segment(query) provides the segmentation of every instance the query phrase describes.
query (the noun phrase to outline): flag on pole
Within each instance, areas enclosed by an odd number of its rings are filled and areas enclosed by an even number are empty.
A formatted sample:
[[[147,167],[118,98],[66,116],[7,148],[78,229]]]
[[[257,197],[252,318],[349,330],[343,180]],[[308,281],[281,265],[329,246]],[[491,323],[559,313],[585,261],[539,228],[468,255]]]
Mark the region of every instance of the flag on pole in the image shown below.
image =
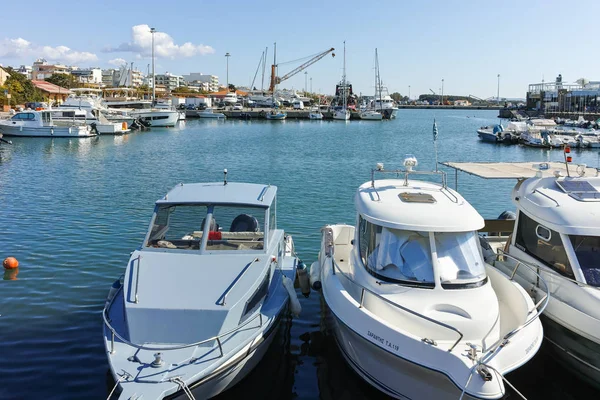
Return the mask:
[[[433,129],[433,137],[434,143],[437,139],[438,133],[438,131],[437,125],[435,119],[434,118]]]

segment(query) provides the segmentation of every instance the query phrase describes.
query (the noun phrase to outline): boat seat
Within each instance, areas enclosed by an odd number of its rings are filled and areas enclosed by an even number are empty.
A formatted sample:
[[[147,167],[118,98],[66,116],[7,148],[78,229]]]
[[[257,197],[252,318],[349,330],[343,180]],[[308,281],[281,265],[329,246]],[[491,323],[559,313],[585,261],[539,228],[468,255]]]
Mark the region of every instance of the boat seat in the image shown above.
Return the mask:
[[[240,214],[231,222],[230,232],[258,232],[259,228],[259,224],[257,219],[251,215],[245,214]]]

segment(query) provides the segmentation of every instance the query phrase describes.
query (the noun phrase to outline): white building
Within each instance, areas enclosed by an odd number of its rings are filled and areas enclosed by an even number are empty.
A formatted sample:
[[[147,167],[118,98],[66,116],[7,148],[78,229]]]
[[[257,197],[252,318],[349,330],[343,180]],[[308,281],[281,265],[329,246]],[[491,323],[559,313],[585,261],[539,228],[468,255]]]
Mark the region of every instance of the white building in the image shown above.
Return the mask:
[[[191,84],[196,84],[205,83],[208,85],[206,91],[217,92],[219,89],[219,81],[218,76],[212,75],[205,75],[201,73],[191,73],[187,75],[183,75],[183,77],[188,84],[193,83]]]
[[[59,64],[48,64],[45,59],[38,59],[33,63],[32,70],[32,80],[44,80],[51,77],[53,74],[57,73],[70,74],[72,68]]]
[[[101,68],[89,68],[87,69],[80,69],[72,70],[71,73],[73,76],[77,78],[78,82],[85,84],[102,85],[103,81],[103,76]]]
[[[159,74],[155,76],[156,85],[163,85],[167,91],[171,91],[176,88],[185,85],[185,82],[183,76],[177,75],[172,74],[168,72],[164,74]]]
[[[27,79],[31,80],[32,78],[32,66],[22,65],[17,69],[16,70],[17,72],[23,74]]]

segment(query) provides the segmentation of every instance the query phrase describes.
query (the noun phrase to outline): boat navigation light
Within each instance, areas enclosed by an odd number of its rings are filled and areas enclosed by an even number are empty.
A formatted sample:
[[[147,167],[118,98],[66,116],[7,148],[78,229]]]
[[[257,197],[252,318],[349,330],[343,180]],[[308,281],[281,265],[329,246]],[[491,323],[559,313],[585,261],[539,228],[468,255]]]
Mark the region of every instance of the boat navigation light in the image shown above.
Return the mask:
[[[384,164],[382,163],[378,163],[376,164],[376,168],[379,172],[380,171],[384,170]]]
[[[415,168],[418,164],[418,162],[415,156],[411,154],[407,154],[404,160],[403,166],[408,170],[406,171],[412,171],[413,169],[414,166]]]

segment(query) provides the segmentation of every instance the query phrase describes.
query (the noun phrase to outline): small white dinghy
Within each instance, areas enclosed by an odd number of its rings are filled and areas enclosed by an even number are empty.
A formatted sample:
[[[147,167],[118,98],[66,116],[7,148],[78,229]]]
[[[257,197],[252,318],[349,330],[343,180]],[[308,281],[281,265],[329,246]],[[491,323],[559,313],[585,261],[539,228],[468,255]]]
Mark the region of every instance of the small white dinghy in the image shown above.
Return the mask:
[[[223,183],[180,184],[157,202],[149,229],[142,246],[131,254],[124,276],[111,287],[104,311],[104,341],[110,368],[120,399],[210,398],[236,384],[260,361],[274,337],[279,321],[285,315],[290,298],[292,313],[299,313],[299,305],[293,287],[297,263],[292,238],[276,227],[275,203],[277,187],[244,183],[227,183],[226,178]]]
[[[378,389],[395,398],[430,399],[454,399],[463,398],[498,399],[505,395],[504,375],[529,361],[541,346],[543,335],[539,314],[547,302],[547,296],[535,306],[526,290],[510,278],[484,262],[477,232],[484,224],[483,219],[461,195],[447,187],[444,172],[413,172],[417,160],[413,157],[405,159],[406,170],[385,171],[380,163],[372,173],[372,180],[359,187],[355,199],[357,215],[356,227],[348,225],[328,225],[323,228],[319,260],[313,264],[311,274],[313,287],[322,286],[322,295],[333,317],[331,328],[341,351],[350,366],[364,379]],[[442,177],[442,184],[408,179],[423,174],[436,175]],[[376,180],[374,174],[390,173],[401,178]]]

